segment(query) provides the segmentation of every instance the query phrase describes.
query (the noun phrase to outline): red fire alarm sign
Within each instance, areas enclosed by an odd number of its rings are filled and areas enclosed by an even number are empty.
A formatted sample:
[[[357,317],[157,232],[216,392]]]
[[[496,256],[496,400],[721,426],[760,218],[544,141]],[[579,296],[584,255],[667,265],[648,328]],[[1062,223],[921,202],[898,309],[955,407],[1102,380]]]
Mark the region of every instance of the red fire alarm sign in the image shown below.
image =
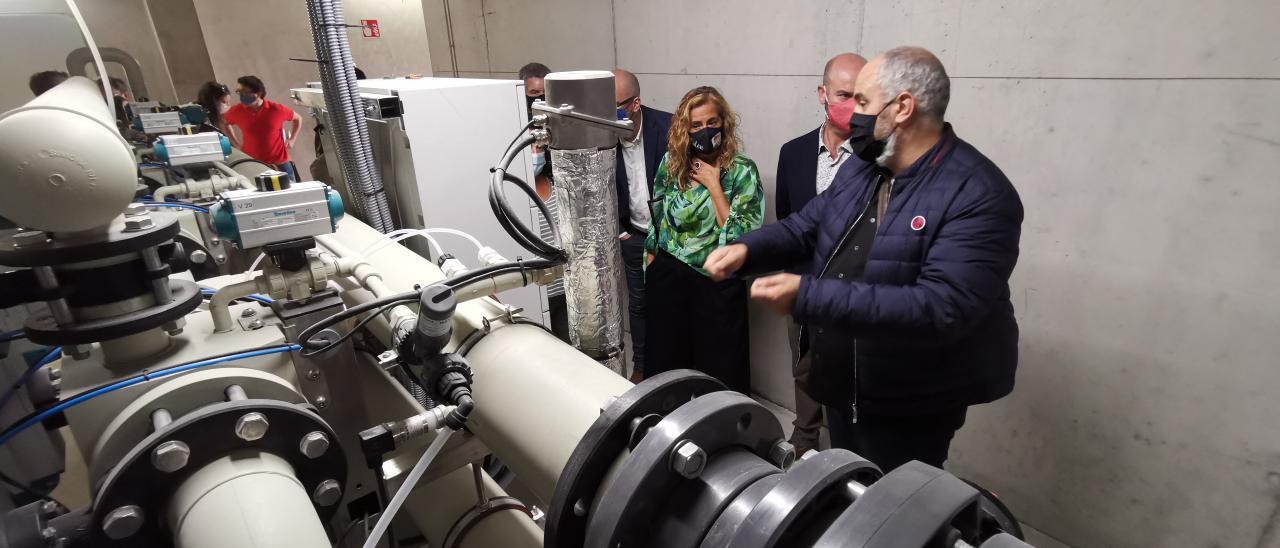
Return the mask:
[[[380,37],[380,29],[377,20],[371,19],[360,20],[362,27],[362,32],[364,37]]]

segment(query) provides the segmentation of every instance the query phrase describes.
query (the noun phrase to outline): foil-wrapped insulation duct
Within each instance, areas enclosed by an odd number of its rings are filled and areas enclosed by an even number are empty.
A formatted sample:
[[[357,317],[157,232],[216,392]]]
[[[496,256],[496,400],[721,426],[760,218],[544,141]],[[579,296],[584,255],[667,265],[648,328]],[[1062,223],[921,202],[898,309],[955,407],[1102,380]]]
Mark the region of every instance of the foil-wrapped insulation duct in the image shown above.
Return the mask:
[[[581,351],[616,372],[625,375],[623,355],[622,303],[619,281],[623,269],[617,235],[619,231],[614,173],[617,136],[609,130],[552,115],[549,124],[553,186],[559,209],[557,224],[568,259],[565,275],[565,286],[571,342]],[[575,71],[549,74],[545,79],[546,103],[553,106],[572,105],[576,112],[611,121],[616,117],[613,75],[607,71]]]
[[[564,278],[571,343],[580,350],[620,374],[626,375],[622,357],[622,308],[619,275],[623,270],[617,237],[618,230],[616,192],[612,179],[615,163],[615,150],[551,150],[554,172],[553,186],[558,206],[557,226],[569,259]]]
[[[357,215],[374,228],[384,233],[395,229],[379,171],[373,153],[347,36],[348,29],[344,20],[341,0],[307,0],[307,6],[326,108],[328,112],[339,159]]]

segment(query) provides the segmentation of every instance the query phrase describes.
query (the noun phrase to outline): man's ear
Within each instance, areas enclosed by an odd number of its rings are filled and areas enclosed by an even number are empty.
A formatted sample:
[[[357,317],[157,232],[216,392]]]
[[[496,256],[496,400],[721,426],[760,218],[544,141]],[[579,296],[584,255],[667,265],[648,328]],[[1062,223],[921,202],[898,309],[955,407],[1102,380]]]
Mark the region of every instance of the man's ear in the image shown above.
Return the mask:
[[[819,85],[816,89],[817,95],[819,99],[820,104],[825,105],[827,104],[825,89],[825,85]]]
[[[909,93],[904,92],[895,99],[900,108],[894,118],[896,124],[901,124],[912,117],[914,115],[917,105],[915,97]]]

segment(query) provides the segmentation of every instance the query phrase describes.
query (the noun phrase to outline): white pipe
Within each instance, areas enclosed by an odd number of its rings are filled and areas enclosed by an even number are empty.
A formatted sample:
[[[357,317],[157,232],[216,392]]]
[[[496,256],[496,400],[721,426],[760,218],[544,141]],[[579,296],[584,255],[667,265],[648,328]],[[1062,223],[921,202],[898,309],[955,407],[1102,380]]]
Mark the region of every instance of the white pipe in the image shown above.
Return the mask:
[[[233,169],[222,161],[216,161],[212,164],[225,175],[234,181],[238,182],[243,189],[252,190],[256,188],[253,182],[243,175]]]
[[[233,301],[251,295],[256,292],[265,290],[259,289],[259,283],[265,284],[265,276],[259,276],[251,280],[245,281],[222,287],[210,299],[209,308],[214,324],[214,333],[221,333],[230,331],[233,325],[228,305]]]
[[[152,195],[154,201],[162,202],[166,201],[166,198],[177,195],[187,195],[187,186],[184,182],[179,184],[163,186],[155,190]]]
[[[388,527],[409,494],[415,487],[430,464],[441,451],[448,440],[456,431],[451,428],[446,427],[438,433],[436,437],[418,462],[410,472],[385,509],[363,545],[364,548],[376,548],[381,541]]]
[[[252,280],[254,277],[258,266],[265,257],[265,252],[260,252],[258,255],[245,272],[244,276],[246,280]]]
[[[423,232],[430,233],[450,234],[462,237],[473,243],[478,249],[482,249],[484,246],[477,238],[463,231],[451,228],[440,227],[442,228],[427,228],[422,230]]]
[[[488,324],[494,329],[474,346],[467,356],[476,375],[472,385],[477,402],[467,425],[541,500],[550,500],[558,478],[579,440],[599,415],[600,405],[610,396],[618,396],[631,387],[631,383],[538,327],[525,325],[506,326],[502,306],[490,299],[480,298],[458,304],[453,328],[456,342]],[[407,291],[416,283],[428,284],[444,278],[436,266],[408,249],[402,248],[366,259],[382,273],[390,290]],[[321,238],[327,248],[367,246],[384,235],[349,217],[343,220],[337,233]]]
[[[242,450],[209,463],[183,482],[172,497],[164,517],[173,535],[173,545],[179,548],[209,548],[227,546],[267,546],[285,548],[329,546],[329,542],[310,496],[298,479],[288,462],[273,454],[251,450]]]

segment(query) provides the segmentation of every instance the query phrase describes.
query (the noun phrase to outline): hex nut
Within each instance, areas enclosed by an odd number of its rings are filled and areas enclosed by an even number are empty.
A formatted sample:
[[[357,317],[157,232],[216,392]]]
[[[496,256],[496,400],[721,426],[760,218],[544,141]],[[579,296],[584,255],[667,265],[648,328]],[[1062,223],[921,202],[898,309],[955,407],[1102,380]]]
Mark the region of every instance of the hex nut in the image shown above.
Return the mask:
[[[341,487],[338,482],[332,479],[328,479],[320,483],[313,492],[313,502],[320,506],[330,506],[337,503],[341,497]]]
[[[125,214],[127,216],[138,216],[147,214],[148,212],[147,208],[145,204],[135,202],[130,204],[126,207]]]
[[[770,448],[770,460],[776,465],[785,470],[791,466],[796,457],[795,447],[785,439],[780,439]]]
[[[683,440],[678,443],[672,451],[670,463],[672,471],[686,478],[691,479],[699,477],[706,464],[706,454],[697,444],[688,440]]]
[[[145,521],[145,515],[141,508],[135,505],[117,507],[104,517],[102,525],[103,532],[110,538],[114,540],[121,540],[134,535],[140,530]]]
[[[242,416],[237,420],[235,428],[236,435],[243,440],[248,441],[255,441],[260,439],[265,436],[269,427],[269,423],[266,417],[262,414],[258,412],[250,412]]]
[[[176,472],[186,466],[190,457],[190,449],[187,444],[181,441],[166,441],[155,448],[152,453],[151,460],[154,467],[158,470],[168,473]]]
[[[125,223],[125,231],[128,232],[140,231],[152,228],[156,225],[148,214],[144,216],[137,216],[126,218]]]
[[[327,451],[330,443],[328,437],[322,432],[318,431],[314,431],[304,435],[299,444],[299,449],[302,454],[310,459],[315,459],[320,457]]]

